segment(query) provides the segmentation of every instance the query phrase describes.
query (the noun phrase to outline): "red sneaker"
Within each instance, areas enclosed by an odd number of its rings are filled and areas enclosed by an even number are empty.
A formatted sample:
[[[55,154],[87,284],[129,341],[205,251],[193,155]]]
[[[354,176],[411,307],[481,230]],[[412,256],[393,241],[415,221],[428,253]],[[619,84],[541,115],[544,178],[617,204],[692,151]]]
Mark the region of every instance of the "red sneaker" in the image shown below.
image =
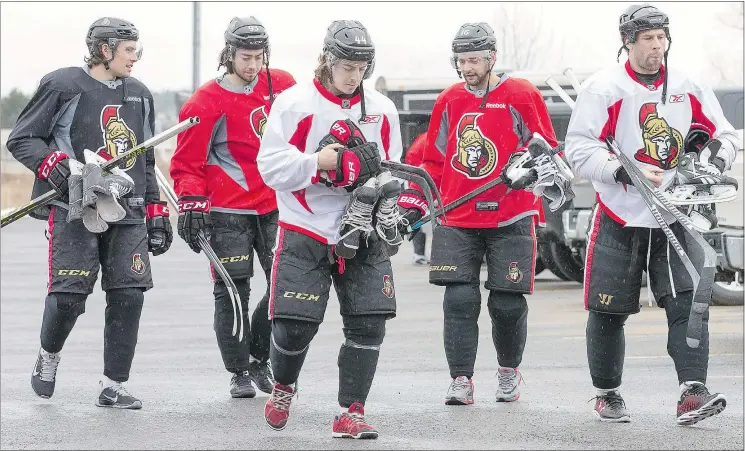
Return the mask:
[[[364,407],[360,402],[355,402],[349,407],[348,411],[335,417],[333,424],[332,436],[336,438],[374,439],[378,438],[378,432],[371,426],[366,423],[364,417]]]
[[[270,397],[265,406],[265,419],[267,423],[272,429],[279,430],[284,429],[289,418],[289,411],[292,399],[295,394],[295,390],[289,386],[275,383]]]

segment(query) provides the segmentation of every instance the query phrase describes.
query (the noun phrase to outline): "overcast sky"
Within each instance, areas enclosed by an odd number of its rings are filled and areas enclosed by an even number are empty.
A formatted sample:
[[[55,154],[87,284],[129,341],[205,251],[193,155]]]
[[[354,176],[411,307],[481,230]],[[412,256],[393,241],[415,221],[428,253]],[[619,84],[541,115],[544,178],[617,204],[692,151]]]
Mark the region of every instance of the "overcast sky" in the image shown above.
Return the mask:
[[[257,2],[201,2],[201,52],[200,81],[204,82],[217,74],[217,57],[223,45],[223,32],[232,17],[254,15],[267,26],[272,44],[272,66],[288,70],[299,80],[311,78],[327,26],[334,19],[358,19],[368,28],[376,45],[377,61],[373,79],[381,75],[391,78],[457,77],[449,64],[450,42],[461,23],[469,21],[493,21],[500,5],[494,2],[476,3],[385,3],[346,1],[338,3],[305,2],[287,3]],[[84,40],[88,26],[99,17],[112,16],[130,20],[138,27],[144,47],[143,59],[134,68],[133,75],[148,85],[152,91],[167,89],[190,90],[192,77],[192,2],[118,2],[2,3],[0,14],[0,90],[5,96],[14,86],[31,93],[43,75],[60,67],[82,65],[86,51]],[[670,53],[670,65],[698,74],[713,83],[719,80],[718,72],[712,69],[708,59],[714,54],[742,85],[742,34],[722,27],[716,18],[732,10],[733,4],[724,2],[659,3],[654,3],[670,16],[673,43]],[[523,4],[533,13],[535,22],[547,27],[552,21],[565,43],[560,61],[551,61],[548,69],[559,71],[568,66],[581,70],[593,70],[614,62],[619,45],[617,26],[619,15],[630,2],[542,3]]]

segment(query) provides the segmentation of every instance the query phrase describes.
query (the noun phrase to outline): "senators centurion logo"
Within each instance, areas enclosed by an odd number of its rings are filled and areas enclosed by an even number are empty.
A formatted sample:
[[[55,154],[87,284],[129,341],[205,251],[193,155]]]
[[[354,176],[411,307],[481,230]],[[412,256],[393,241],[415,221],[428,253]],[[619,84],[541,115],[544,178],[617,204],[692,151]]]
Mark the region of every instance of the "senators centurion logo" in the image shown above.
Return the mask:
[[[383,278],[383,285],[382,292],[385,296],[389,298],[393,298],[394,294],[394,289],[393,284],[389,275],[384,275]]]
[[[485,137],[476,123],[478,118],[484,113],[469,113],[462,116],[459,122],[457,130],[458,131],[457,148],[456,152],[451,160],[451,167],[472,179],[479,179],[487,176],[493,171],[496,166],[498,157],[496,148],[492,141]]]
[[[144,274],[145,270],[145,265],[144,261],[143,261],[140,253],[135,253],[133,257],[132,265],[130,269],[135,273],[140,275]]]
[[[635,157],[638,161],[656,166],[663,169],[671,169],[677,167],[680,151],[683,145],[683,137],[679,131],[671,127],[665,119],[659,116],[656,103],[645,103],[640,110],[639,118],[644,144],[644,148],[640,149],[636,152]]]
[[[520,283],[524,277],[523,272],[519,268],[517,262],[511,262],[509,266],[508,272],[506,276],[506,279],[513,283]]]
[[[251,111],[250,116],[250,123],[253,130],[257,137],[262,138],[267,121],[267,115],[265,110],[265,106],[261,106]]]
[[[115,158],[119,155],[132,149],[137,145],[137,139],[135,134],[132,130],[119,115],[119,110],[122,105],[107,105],[101,110],[100,122],[101,130],[103,134],[104,146],[98,149],[99,154],[105,152]],[[134,166],[137,156],[127,159],[122,168],[126,171]]]

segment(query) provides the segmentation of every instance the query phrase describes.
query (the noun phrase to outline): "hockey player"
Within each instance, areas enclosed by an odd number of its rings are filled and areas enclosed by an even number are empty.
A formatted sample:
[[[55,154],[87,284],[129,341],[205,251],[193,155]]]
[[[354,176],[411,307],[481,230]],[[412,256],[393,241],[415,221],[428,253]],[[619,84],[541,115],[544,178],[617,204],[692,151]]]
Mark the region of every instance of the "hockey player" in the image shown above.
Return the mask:
[[[161,201],[154,172],[155,158],[151,148],[144,155],[127,160],[120,168],[135,182],[132,193],[118,201],[126,214],[124,219],[105,227],[103,234],[90,232],[81,220],[67,221],[68,182],[73,164],[84,161],[85,149],[110,159],[152,137],[155,117],[152,94],[142,83],[131,77],[132,68],[141,56],[138,29],[128,21],[107,16],[95,21],[88,30],[86,41],[89,52],[85,66],[62,68],[46,75],[29,103],[22,112],[8,139],[7,147],[15,158],[36,174],[33,197],[54,189],[61,195],[60,200],[31,214],[34,218],[48,220],[49,280],[40,336],[41,346],[31,378],[32,389],[43,399],[53,396],[63,346],[78,318],[85,310],[86,299],[93,290],[101,266],[102,270],[101,287],[106,293],[104,340],[104,369],[96,406],[140,410],[142,403],[125,389],[134,355],[145,291],[153,287],[148,251],[158,256],[170,248],[172,236],[166,204]]]
[[[416,266],[422,266],[429,265],[429,260],[425,255],[427,236],[426,228],[431,232],[431,224],[426,224],[413,233],[412,241],[414,249],[414,254],[412,260],[412,264]],[[423,153],[426,142],[426,131],[418,136],[407,150],[405,156],[405,163],[414,166],[419,166],[422,162]]]
[[[536,245],[535,227],[542,219],[542,202],[532,193],[522,189],[529,180],[511,180],[506,176],[506,184],[501,184],[446,214],[444,224],[434,229],[429,283],[446,287],[444,298],[444,346],[452,380],[445,397],[447,405],[466,405],[474,403],[474,386],[472,380],[478,342],[478,318],[481,310],[480,275],[481,262],[486,253],[488,277],[484,286],[489,290],[488,309],[492,322],[492,336],[499,363],[497,401],[516,401],[519,397],[519,369],[526,340],[528,306],[524,295],[533,292]],[[442,200],[445,204],[504,174],[509,163],[522,156],[534,133],[538,133],[554,148],[557,143],[541,93],[526,80],[492,72],[496,59],[496,39],[490,26],[485,23],[466,23],[461,26],[452,42],[452,65],[465,80],[450,87],[440,94],[433,109],[422,166],[430,173],[440,189]],[[401,213],[410,222],[416,222],[424,212],[413,208]],[[425,198],[415,190],[407,190],[411,197]]]
[[[690,348],[686,342],[686,331],[693,298],[693,284],[676,252],[671,252],[667,240],[625,170],[605,145],[605,137],[612,135],[620,148],[655,186],[666,188],[674,182],[685,138],[694,123],[703,124],[712,131],[712,138],[701,151],[700,167],[715,174],[730,167],[735,155],[736,135],[724,116],[712,91],[665,64],[671,43],[668,16],[654,6],[636,4],[628,7],[620,17],[619,28],[623,51],[628,53],[628,62],[598,72],[585,82],[571,118],[566,139],[566,154],[571,165],[579,176],[592,180],[598,198],[590,228],[585,267],[584,304],[589,313],[586,331],[588,361],[593,385],[598,390],[594,413],[604,422],[629,422],[630,418],[620,392],[625,348],[624,325],[629,315],[638,313],[642,271],[646,269],[657,305],[665,309],[668,325],[667,349],[676,367],[680,392],[677,408],[677,424],[690,425],[720,412],[727,406],[724,394],[710,393],[706,386],[709,348],[708,337],[708,312],[704,316],[703,336],[698,348]],[[686,243],[678,222],[669,225],[682,245]]]
[[[181,108],[181,119],[196,115],[201,118],[200,126],[188,130],[179,136],[170,171],[179,200],[178,233],[195,252],[200,252],[198,233],[204,232],[238,289],[247,324],[250,279],[253,275],[253,256],[255,251],[267,279],[267,291],[256,307],[251,320],[250,332],[240,341],[232,335],[233,308],[228,289],[222,279],[213,275],[215,307],[214,314],[214,330],[226,370],[231,373],[230,394],[237,398],[253,398],[256,394],[251,381],[262,391],[271,393],[273,382],[268,360],[270,325],[268,317],[269,278],[277,227],[277,207],[274,191],[263,183],[256,166],[256,159],[273,97],[296,83],[289,73],[276,69],[269,70],[270,46],[267,31],[260,21],[252,16],[232,19],[224,33],[225,45],[219,57],[219,67],[226,66],[224,74],[200,87]]]
[[[339,372],[338,400],[342,412],[333,420],[333,437],[376,438],[379,433],[366,422],[364,405],[373,380],[387,320],[395,316],[396,310],[394,283],[387,243],[380,233],[372,233],[360,240],[353,259],[337,256],[346,218],[353,218],[363,227],[369,226],[374,203],[380,198],[387,202],[386,182],[378,180],[381,159],[400,161],[402,148],[397,110],[391,101],[376,91],[362,89],[362,82],[373,71],[375,48],[368,32],[359,21],[338,20],[329,25],[313,82],[289,88],[277,98],[268,121],[258,158],[259,171],[267,184],[276,190],[279,209],[279,229],[271,280],[270,314],[272,325],[270,356],[277,383],[265,407],[265,418],[270,427],[279,430],[286,426],[299,375],[311,342],[323,320],[332,282],[338,296],[346,340],[341,347],[338,358]],[[391,224],[391,218],[376,214],[379,223]],[[398,210],[395,198],[387,211]]]

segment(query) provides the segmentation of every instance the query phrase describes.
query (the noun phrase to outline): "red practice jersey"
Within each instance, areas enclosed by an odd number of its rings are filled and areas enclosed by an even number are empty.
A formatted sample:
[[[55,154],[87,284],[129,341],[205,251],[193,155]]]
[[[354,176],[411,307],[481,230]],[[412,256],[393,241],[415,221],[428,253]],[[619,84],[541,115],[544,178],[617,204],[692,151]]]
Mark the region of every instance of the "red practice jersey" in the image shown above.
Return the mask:
[[[423,133],[416,137],[411,146],[407,150],[405,156],[405,163],[414,166],[420,166],[422,162],[423,155],[426,142],[427,133]]]
[[[467,89],[464,82],[455,84],[441,93],[435,103],[427,135],[422,166],[431,175],[438,187],[445,205],[500,176],[511,154],[524,147],[535,132],[541,134],[551,146],[556,147],[557,143],[546,105],[538,89],[526,80],[502,75],[499,84],[489,92],[484,109],[479,107],[484,98]],[[449,212],[445,215],[446,225],[467,228],[485,228],[509,225],[526,216],[536,216],[536,222],[544,223],[542,201],[531,192],[523,190],[508,190],[506,185],[500,184]]]
[[[275,192],[265,184],[257,169],[256,159],[264,130],[270,110],[269,94],[266,71],[262,70],[253,84],[246,87],[238,87],[230,84],[225,77],[209,81],[199,88],[182,107],[179,120],[183,120],[191,116],[200,116],[200,123],[178,135],[177,148],[171,160],[170,172],[178,196],[194,195],[210,197],[211,210],[231,213],[254,214],[264,214],[277,209]],[[287,72],[277,69],[270,69],[274,96],[295,84],[294,78]]]

